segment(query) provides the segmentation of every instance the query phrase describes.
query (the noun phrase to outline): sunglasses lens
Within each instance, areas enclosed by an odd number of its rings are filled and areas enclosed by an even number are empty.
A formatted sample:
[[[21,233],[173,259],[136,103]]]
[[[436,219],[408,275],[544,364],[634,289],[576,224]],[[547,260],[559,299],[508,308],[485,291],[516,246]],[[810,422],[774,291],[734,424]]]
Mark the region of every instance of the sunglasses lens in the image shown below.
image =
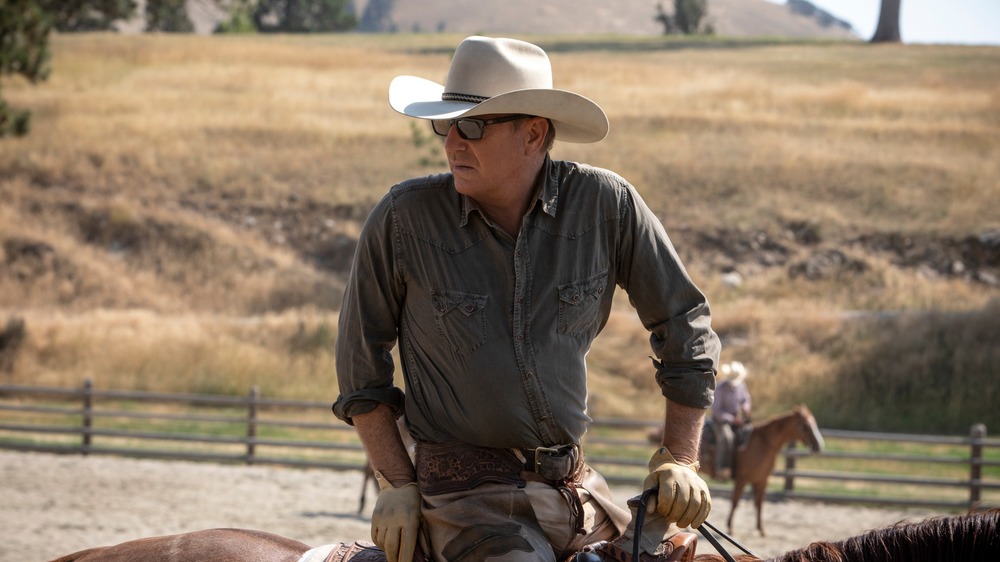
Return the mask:
[[[475,119],[459,119],[449,120],[443,119],[441,120],[431,120],[432,127],[435,133],[441,136],[447,136],[452,125],[455,125],[461,138],[468,140],[478,140],[482,138],[484,126],[482,121]]]
[[[434,132],[438,135],[443,136],[447,136],[449,130],[452,124],[452,120],[432,120],[431,122]]]
[[[467,140],[477,140],[482,138],[483,130],[482,123],[477,120],[471,120],[461,119],[456,121],[456,125],[461,136]]]

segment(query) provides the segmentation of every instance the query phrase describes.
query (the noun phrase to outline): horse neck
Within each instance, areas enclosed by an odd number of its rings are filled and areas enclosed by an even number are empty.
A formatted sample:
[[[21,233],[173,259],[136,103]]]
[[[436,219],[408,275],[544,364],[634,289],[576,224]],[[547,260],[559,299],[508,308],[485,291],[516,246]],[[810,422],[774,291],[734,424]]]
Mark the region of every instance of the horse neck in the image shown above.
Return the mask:
[[[799,437],[799,428],[800,424],[796,412],[791,412],[771,419],[764,422],[755,428],[755,431],[767,436],[769,442],[773,442],[779,445],[786,443]]]

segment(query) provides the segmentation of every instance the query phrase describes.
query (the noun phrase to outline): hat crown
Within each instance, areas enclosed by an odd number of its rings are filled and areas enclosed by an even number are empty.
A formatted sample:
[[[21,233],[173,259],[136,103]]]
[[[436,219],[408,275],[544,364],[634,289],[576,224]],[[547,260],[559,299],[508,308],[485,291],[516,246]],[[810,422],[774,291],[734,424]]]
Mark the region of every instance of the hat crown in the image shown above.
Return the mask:
[[[597,142],[606,137],[609,129],[608,118],[599,105],[581,95],[552,87],[552,66],[546,53],[538,46],[515,39],[474,36],[463,40],[456,50],[444,85],[414,76],[398,76],[390,83],[388,100],[391,107],[402,114],[423,119],[447,119],[506,114],[524,114],[547,118],[554,126],[557,140],[582,143]]]
[[[720,377],[723,381],[740,383],[747,375],[747,371],[744,365],[738,361],[735,361],[721,365]]]
[[[545,52],[535,45],[522,41],[504,38],[470,37],[463,41],[456,50],[446,79],[442,100],[478,103],[498,95],[518,90],[552,89],[552,73],[551,64]]]

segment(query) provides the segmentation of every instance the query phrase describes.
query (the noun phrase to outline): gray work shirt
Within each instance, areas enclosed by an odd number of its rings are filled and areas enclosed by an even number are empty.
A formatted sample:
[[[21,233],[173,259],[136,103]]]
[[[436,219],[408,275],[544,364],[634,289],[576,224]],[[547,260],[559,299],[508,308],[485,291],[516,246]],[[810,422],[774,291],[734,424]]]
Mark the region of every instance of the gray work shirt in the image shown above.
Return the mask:
[[[577,163],[547,160],[539,177],[538,197],[529,208],[515,241],[476,210],[474,201],[456,192],[450,173],[415,179],[394,186],[372,211],[363,229],[339,320],[336,363],[340,394],[333,412],[345,422],[383,402],[401,412],[404,393],[394,386],[393,346],[398,342],[406,393],[405,412],[410,432],[419,440],[437,443],[459,441],[484,447],[536,447],[580,442],[588,425],[585,354],[609,317],[615,285],[623,287],[650,335],[657,381],[667,399],[702,409],[711,406],[720,344],[711,327],[708,301],[686,273],[663,227],[630,184],[613,172]]]

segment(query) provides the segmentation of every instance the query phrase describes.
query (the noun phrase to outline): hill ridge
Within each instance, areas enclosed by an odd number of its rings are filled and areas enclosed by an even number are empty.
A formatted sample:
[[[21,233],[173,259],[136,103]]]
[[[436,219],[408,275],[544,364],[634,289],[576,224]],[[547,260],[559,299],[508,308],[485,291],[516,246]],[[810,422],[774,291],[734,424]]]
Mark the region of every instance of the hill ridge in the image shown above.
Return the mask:
[[[657,2],[622,2],[612,5],[599,0],[550,0],[543,4],[530,0],[395,0],[391,13],[382,26],[368,31],[540,34],[604,34],[657,35],[663,33],[662,25],[656,21]],[[736,37],[777,36],[781,37],[858,39],[850,24],[831,15],[805,0],[790,0],[788,4],[778,4],[765,0],[709,0],[707,19],[718,35]],[[356,1],[357,12],[362,13],[369,0]],[[670,2],[661,2],[669,12]]]
[[[429,32],[505,34],[597,34],[660,35],[664,29],[654,18],[660,3],[669,11],[670,2],[648,2],[624,1],[615,5],[599,0],[549,0],[543,4],[533,0],[392,0],[392,9],[387,21],[360,31],[375,32]],[[849,23],[837,18],[806,0],[788,0],[787,4],[777,4],[768,0],[708,0],[708,19],[718,35],[732,37],[768,37],[817,38],[856,40],[860,38]],[[216,5],[197,0],[187,0],[188,13],[198,34],[210,34],[227,15]],[[137,17],[116,27],[120,32],[139,33],[144,29],[144,0],[138,0]],[[354,10],[360,17],[371,0],[354,0]]]

